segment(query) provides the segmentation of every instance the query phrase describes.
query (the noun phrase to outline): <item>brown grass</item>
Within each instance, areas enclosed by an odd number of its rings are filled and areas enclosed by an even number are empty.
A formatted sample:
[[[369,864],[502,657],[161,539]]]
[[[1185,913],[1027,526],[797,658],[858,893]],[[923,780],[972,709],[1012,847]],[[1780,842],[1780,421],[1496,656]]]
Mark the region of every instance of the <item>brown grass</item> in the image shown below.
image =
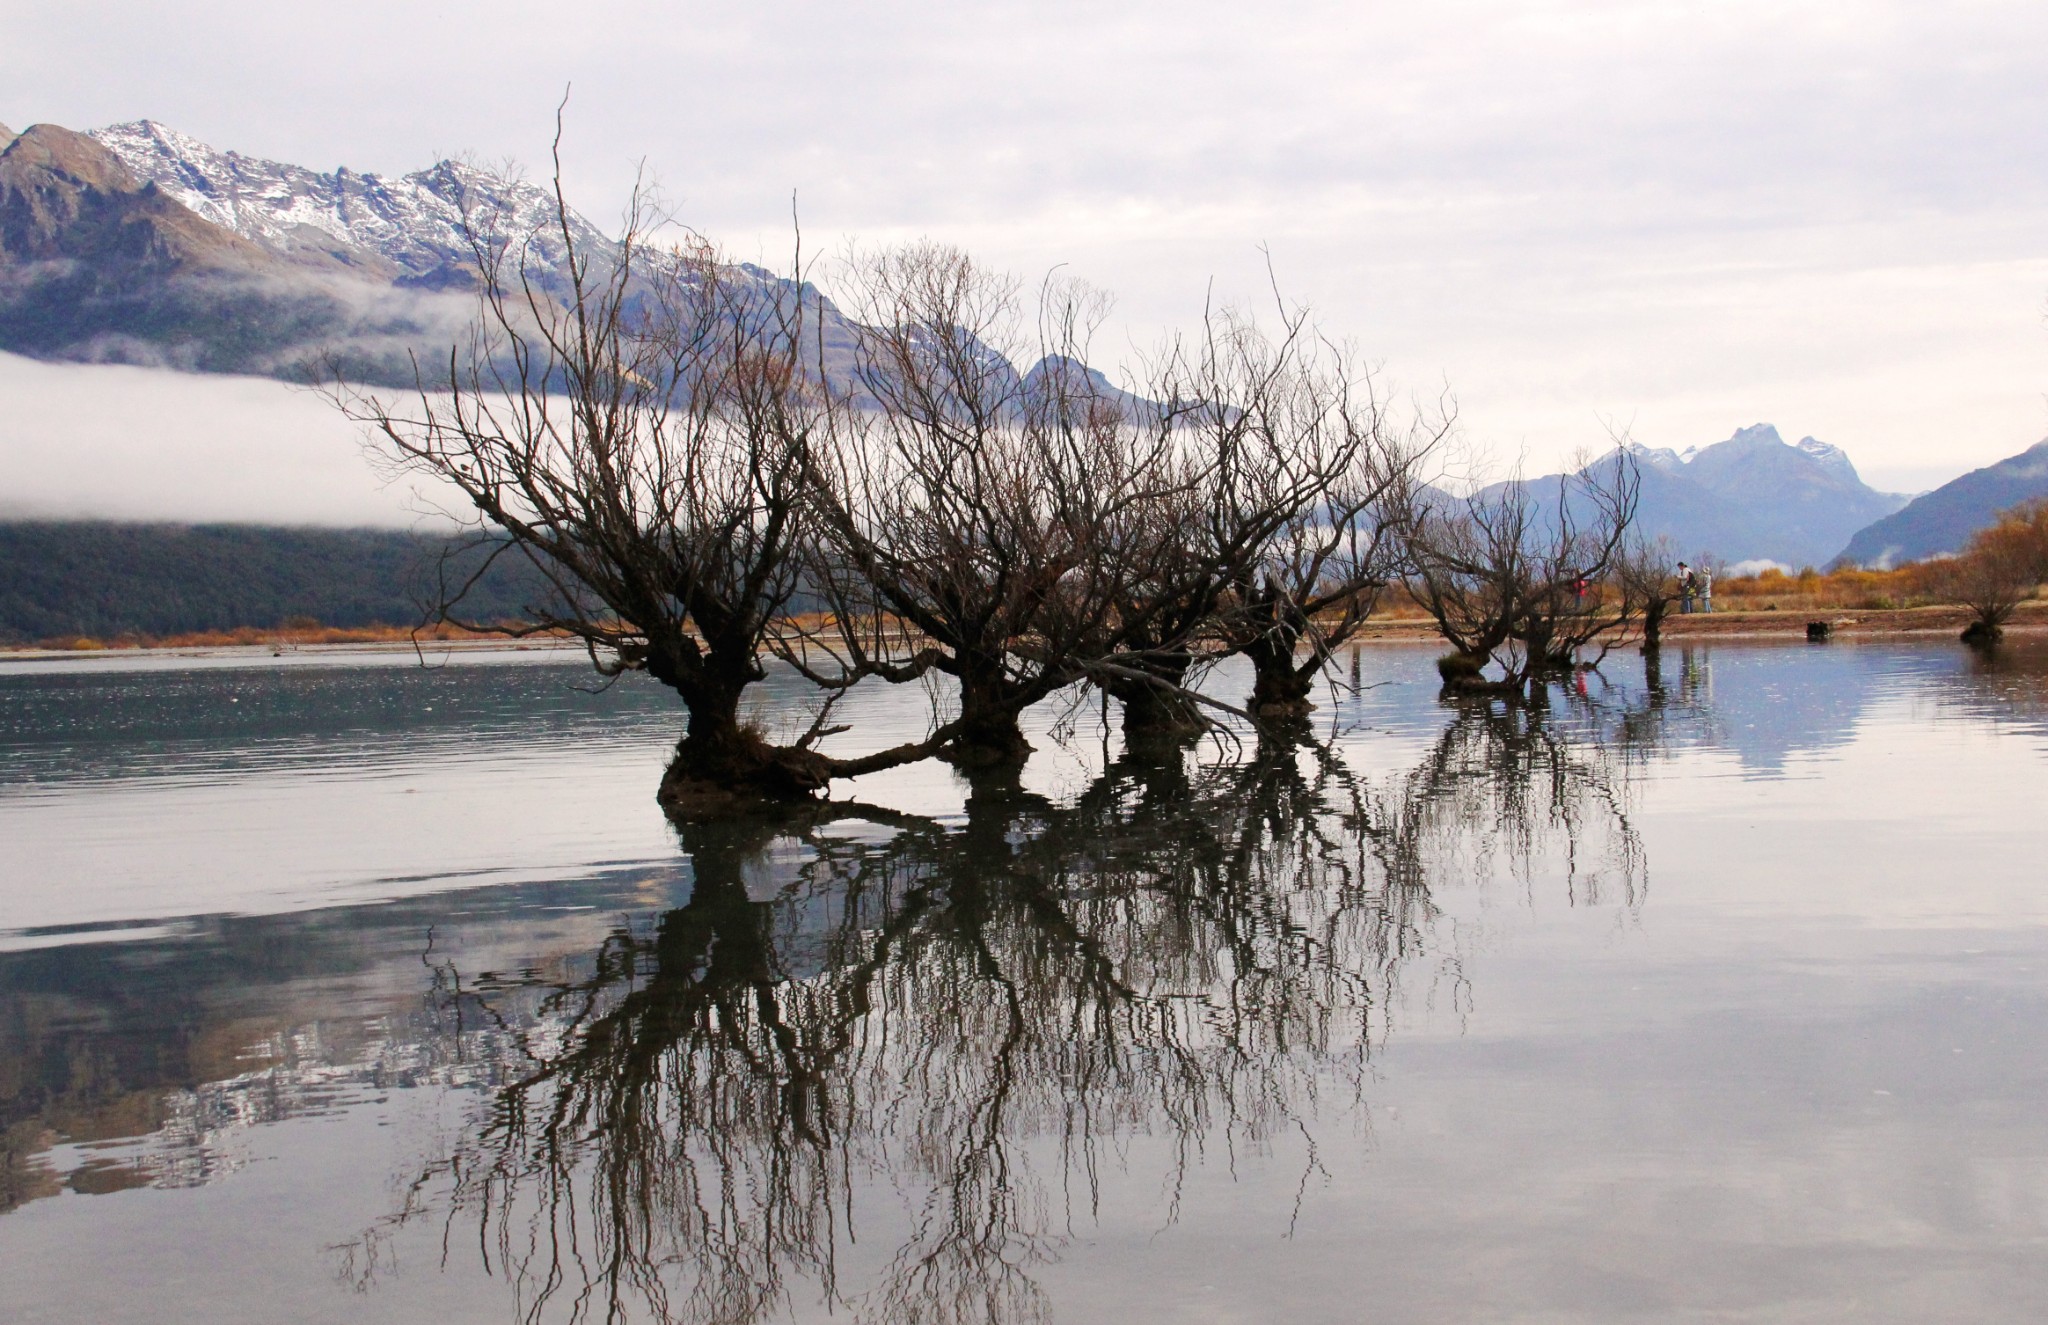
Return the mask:
[[[1938,601],[1931,565],[1924,563],[1889,571],[1839,570],[1825,573],[1809,568],[1793,574],[1770,570],[1754,576],[1716,578],[1712,613],[1668,616],[1663,627],[1666,637],[1718,635],[1803,635],[1806,620],[1826,619],[1847,634],[1955,633],[1969,620],[1969,609]],[[295,618],[282,625],[164,635],[126,634],[112,638],[68,637],[37,641],[31,649],[83,652],[117,649],[297,646],[406,643],[415,640],[456,643],[504,640],[501,634],[468,631],[444,624],[418,629],[397,626],[335,627]],[[1398,589],[1388,593],[1360,638],[1435,638],[1434,626],[1420,606]],[[2023,604],[2008,627],[2029,630],[2048,628],[2048,602],[2038,599]],[[829,617],[809,613],[796,621],[814,630],[829,625]]]

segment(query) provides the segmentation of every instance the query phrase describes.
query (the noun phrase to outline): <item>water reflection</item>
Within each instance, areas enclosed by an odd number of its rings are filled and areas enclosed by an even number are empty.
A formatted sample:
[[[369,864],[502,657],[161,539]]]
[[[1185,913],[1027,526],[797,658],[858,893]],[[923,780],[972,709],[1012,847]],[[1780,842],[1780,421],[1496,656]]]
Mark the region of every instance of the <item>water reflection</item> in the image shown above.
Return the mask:
[[[1818,1318],[1868,1285],[1833,1249],[1869,1244],[1897,1278],[1985,1284],[1971,1306],[2038,1287],[2038,1069],[2042,910],[2032,864],[2048,652],[2021,638],[1996,654],[1875,646],[1667,648],[1653,670],[1622,659],[1538,709],[1439,704],[1425,649],[1372,660],[1388,683],[1324,711],[1323,737],[1101,769],[972,790],[876,787],[946,820],[847,806],[810,820],[680,829],[651,818],[632,866],[546,868],[540,881],[333,907],[222,847],[269,913],[227,917],[134,856],[148,895],[91,911],[124,928],[0,934],[0,1046],[0,1253],[16,1311],[141,1318],[167,1274],[217,1259],[212,1319],[266,1319],[286,1299],[311,1319],[428,1320],[573,1317],[951,1319],[1127,1318],[1346,1316],[1367,1284],[1389,1315],[1652,1319],[1697,1310],[1756,1315],[1758,1282],[1792,1282]],[[482,669],[403,682],[389,704],[342,677],[277,740],[316,760],[327,728],[381,749],[423,742],[451,699],[494,769],[517,740],[520,704],[540,705],[565,754],[661,733],[653,716],[554,705],[540,667],[518,671],[531,694],[484,708],[496,682]],[[6,719],[44,774],[0,792],[37,833],[120,820],[123,802],[86,784],[147,782],[80,725],[89,697],[66,692]],[[206,713],[198,687],[125,691],[133,729],[168,743]],[[423,813],[499,833],[526,811],[496,784]],[[316,692],[237,673],[232,698],[281,722]],[[617,814],[577,821],[568,860],[620,859]],[[311,804],[355,836],[392,821],[335,792]],[[26,878],[6,898],[95,896],[84,874]],[[1647,834],[1658,856],[1656,932],[1623,935],[1648,905]],[[188,753],[233,763],[242,736],[197,734]],[[1889,1230],[1912,1226],[1947,1240],[1899,1249]],[[251,766],[232,776],[267,789],[285,774]],[[1139,1311],[1126,1286],[1158,1277]]]
[[[695,877],[686,904],[611,932],[571,978],[474,981],[453,963],[437,965],[433,1003],[439,1024],[494,1028],[515,1051],[475,1126],[407,1183],[401,1208],[336,1253],[344,1277],[376,1283],[388,1239],[409,1223],[444,1221],[450,1246],[479,1240],[485,1262],[515,1287],[523,1317],[650,1314],[667,1321],[748,1321],[782,1313],[803,1293],[877,1321],[1040,1320],[1050,1313],[1036,1274],[1099,1207],[1105,1175],[1121,1171],[1141,1138],[1164,1145],[1165,1219],[1172,1221],[1189,1168],[1206,1155],[1262,1152],[1283,1135],[1304,1138],[1308,1181],[1323,1130],[1363,1127],[1367,1065],[1404,981],[1448,984],[1464,998],[1460,954],[1435,933],[1433,891],[1560,853],[1577,903],[1639,905],[1645,866],[1628,814],[1627,764],[1540,712],[1460,706],[1424,759],[1404,776],[1368,784],[1327,749],[1279,741],[1225,767],[1126,759],[1065,805],[1000,786],[977,787],[958,829],[852,808],[792,821],[682,825]],[[852,1282],[843,1269],[859,1230],[884,1229],[895,1250]]]
[[[2016,635],[1995,646],[1961,651],[1966,663],[1960,674],[1961,684],[1943,693],[1944,702],[1963,713],[2019,726],[2038,735],[2048,735],[2048,640]]]

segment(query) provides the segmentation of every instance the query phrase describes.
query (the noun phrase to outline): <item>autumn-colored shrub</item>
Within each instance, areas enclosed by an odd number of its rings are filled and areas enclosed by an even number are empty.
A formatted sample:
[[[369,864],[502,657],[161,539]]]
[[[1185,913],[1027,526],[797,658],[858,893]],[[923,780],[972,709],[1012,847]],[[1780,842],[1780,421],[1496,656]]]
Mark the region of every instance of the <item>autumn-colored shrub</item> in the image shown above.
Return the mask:
[[[1993,525],[1974,534],[1961,554],[1930,566],[1930,583],[1948,599],[1968,607],[1974,616],[1963,637],[1968,643],[1993,643],[2020,603],[2034,596],[2044,578],[2048,578],[2048,501],[2034,501],[2003,513]]]

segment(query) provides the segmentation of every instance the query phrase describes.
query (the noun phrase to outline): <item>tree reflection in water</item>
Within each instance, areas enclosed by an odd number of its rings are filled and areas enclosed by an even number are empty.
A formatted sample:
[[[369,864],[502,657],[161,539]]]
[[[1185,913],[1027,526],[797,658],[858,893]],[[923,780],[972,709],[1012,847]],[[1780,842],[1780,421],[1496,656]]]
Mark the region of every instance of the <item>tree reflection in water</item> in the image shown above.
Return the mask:
[[[1520,875],[1539,853],[1562,851],[1575,903],[1637,906],[1644,864],[1628,814],[1628,764],[1583,721],[1482,705],[1461,706],[1415,768],[1384,783],[1356,777],[1330,749],[1278,738],[1228,766],[1127,758],[1066,805],[1000,786],[976,787],[962,827],[838,807],[809,819],[681,825],[695,876],[691,900],[645,927],[621,926],[574,981],[480,992],[443,967],[435,992],[449,1021],[497,1020],[519,1046],[515,1077],[451,1151],[419,1173],[394,1216],[343,1251],[345,1273],[368,1283],[396,1226],[440,1217],[450,1242],[474,1235],[488,1268],[515,1284],[523,1317],[751,1322],[792,1306],[797,1282],[859,1318],[893,1322],[1036,1321],[1051,1314],[1035,1276],[1144,1139],[1165,1143],[1168,1222],[1178,1215],[1181,1181],[1205,1154],[1259,1152],[1288,1135],[1305,1145],[1304,1184],[1317,1173],[1315,1124],[1340,1115],[1362,1128],[1366,1065],[1407,972],[1463,987],[1455,948],[1436,936],[1438,883]],[[841,1259],[891,1217],[873,1204],[908,1213],[885,1265],[860,1289],[841,1284]]]

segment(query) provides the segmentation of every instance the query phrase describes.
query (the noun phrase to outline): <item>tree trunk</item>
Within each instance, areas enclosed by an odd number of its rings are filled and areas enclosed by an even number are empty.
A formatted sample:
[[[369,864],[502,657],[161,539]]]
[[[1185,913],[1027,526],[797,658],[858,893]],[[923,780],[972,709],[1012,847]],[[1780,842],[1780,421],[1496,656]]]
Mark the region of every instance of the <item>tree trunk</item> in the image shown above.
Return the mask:
[[[1127,677],[1114,677],[1103,686],[1123,707],[1122,728],[1127,748],[1179,743],[1208,729],[1208,724],[1195,703],[1175,691],[1184,684],[1189,665],[1185,660],[1148,663],[1137,669],[1159,677],[1158,685]]]
[[[1316,707],[1311,700],[1318,669],[1297,667],[1291,659],[1266,659],[1254,656],[1255,676],[1250,708],[1254,716],[1262,718],[1283,718],[1304,716]]]
[[[689,711],[688,727],[662,779],[656,799],[668,809],[683,816],[731,814],[751,803],[804,801],[815,797],[830,780],[830,761],[813,751],[774,746],[739,721],[738,712],[744,684],[694,688],[683,696]]]
[[[1001,673],[1000,664],[984,667],[964,658],[958,676],[960,691],[959,730],[942,757],[971,768],[1021,763],[1027,759],[1033,747],[1023,734],[1020,726],[1021,696]]]
[[[1308,699],[1318,667],[1298,670],[1295,661],[1298,646],[1307,624],[1294,604],[1269,587],[1253,600],[1257,610],[1254,619],[1264,629],[1242,650],[1254,666],[1255,680],[1249,708],[1254,717],[1271,718],[1301,717],[1315,707]]]
[[[1661,648],[1661,622],[1667,608],[1662,603],[1645,604],[1643,622],[1644,638],[1642,648],[1647,653],[1654,653]]]
[[[1254,685],[1248,708],[1256,718],[1283,718],[1304,716],[1315,707],[1310,698],[1320,666],[1297,666],[1295,655],[1300,632],[1282,625],[1276,625],[1244,650],[1254,669]]]

